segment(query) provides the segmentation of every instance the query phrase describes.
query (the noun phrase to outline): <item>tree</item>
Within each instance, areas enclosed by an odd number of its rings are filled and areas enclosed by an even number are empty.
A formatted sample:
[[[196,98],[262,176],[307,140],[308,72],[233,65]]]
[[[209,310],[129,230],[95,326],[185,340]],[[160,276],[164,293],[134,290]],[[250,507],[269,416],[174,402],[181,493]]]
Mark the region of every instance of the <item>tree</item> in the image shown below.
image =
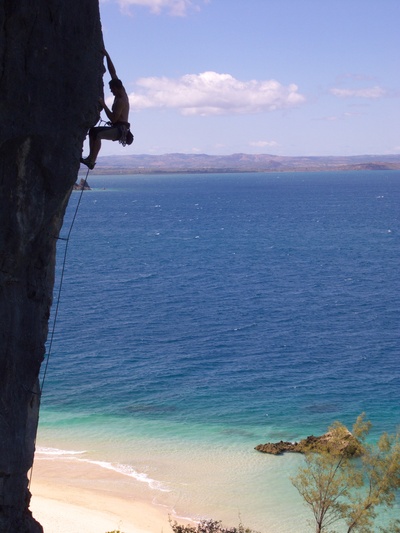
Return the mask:
[[[100,51],[103,47],[98,0],[5,0],[0,3],[0,281],[0,532],[5,533],[30,533],[43,531],[41,526],[33,518],[29,510],[30,495],[27,474],[32,466],[41,393],[38,376],[44,356],[54,280],[56,246],[67,204],[78,172],[83,142],[88,128],[98,120],[98,98],[102,91],[103,64]]]
[[[355,448],[342,447],[343,440],[348,431],[344,425],[337,422],[330,428],[331,436],[331,444],[327,450],[316,453],[311,451],[305,455],[305,465],[291,481],[313,512],[317,533],[327,532],[332,525],[340,520],[346,532],[361,531],[365,533],[377,531],[373,528],[378,506],[389,507],[393,506],[400,483],[400,449],[399,434],[392,436],[384,433],[376,445],[367,444],[366,439],[372,424],[365,420],[365,415],[361,413],[353,427],[353,434],[361,444],[361,455]]]
[[[373,521],[377,515],[376,507],[380,506],[387,507],[392,507],[396,497],[396,492],[400,485],[400,435],[398,434],[391,436],[384,432],[376,446],[373,446],[365,444],[365,451],[362,456],[360,469],[360,475],[362,475],[363,489],[350,495],[350,504],[344,514],[344,518],[348,527],[347,532],[356,531],[361,529],[366,530],[373,527]]]

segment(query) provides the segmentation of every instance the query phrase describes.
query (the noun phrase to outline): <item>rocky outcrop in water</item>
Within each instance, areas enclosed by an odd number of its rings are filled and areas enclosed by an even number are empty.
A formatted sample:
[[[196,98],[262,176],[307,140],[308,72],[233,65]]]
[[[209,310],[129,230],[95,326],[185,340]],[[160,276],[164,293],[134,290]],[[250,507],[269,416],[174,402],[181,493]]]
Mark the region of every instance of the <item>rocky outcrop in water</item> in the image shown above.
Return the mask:
[[[359,456],[362,452],[362,447],[358,440],[349,432],[339,439],[330,432],[328,432],[321,436],[310,436],[298,442],[288,442],[282,441],[275,443],[271,443],[261,444],[255,447],[256,450],[265,453],[275,455],[280,455],[285,452],[302,453],[316,452],[333,453],[345,453],[351,456]]]
[[[75,183],[73,187],[73,190],[78,191],[87,190],[91,190],[91,188],[88,183],[84,178],[81,178],[80,181]]]
[[[55,250],[66,206],[77,176],[83,141],[88,128],[96,122],[98,115],[97,102],[102,90],[103,63],[101,54],[102,40],[98,0],[3,0],[0,4],[0,313],[0,530],[4,533],[30,533],[42,531],[42,527],[33,519],[29,510],[30,495],[27,476],[33,461],[40,395],[38,375],[44,357],[54,278]]]

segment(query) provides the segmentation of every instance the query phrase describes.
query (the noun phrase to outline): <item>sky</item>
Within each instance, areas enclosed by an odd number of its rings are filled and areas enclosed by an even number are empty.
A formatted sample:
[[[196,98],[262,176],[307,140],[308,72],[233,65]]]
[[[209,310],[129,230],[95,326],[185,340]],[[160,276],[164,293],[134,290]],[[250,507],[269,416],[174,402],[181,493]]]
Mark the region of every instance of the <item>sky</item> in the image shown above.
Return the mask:
[[[235,153],[270,154],[285,156],[303,156],[400,154],[400,0],[100,0],[100,11],[105,45],[129,95],[131,128],[136,140],[131,146],[123,148],[119,143],[103,141],[101,155],[159,154],[172,153],[226,155]],[[113,100],[108,88],[109,73],[104,76],[106,103],[111,104]]]

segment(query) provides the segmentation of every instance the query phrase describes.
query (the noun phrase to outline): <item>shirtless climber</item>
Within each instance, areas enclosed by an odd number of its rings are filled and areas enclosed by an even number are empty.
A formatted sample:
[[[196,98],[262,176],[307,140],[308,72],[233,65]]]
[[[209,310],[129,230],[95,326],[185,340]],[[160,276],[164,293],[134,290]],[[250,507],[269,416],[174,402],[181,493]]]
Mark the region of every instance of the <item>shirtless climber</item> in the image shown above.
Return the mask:
[[[101,139],[117,141],[124,145],[132,143],[133,137],[130,131],[130,125],[128,121],[129,111],[129,99],[125,89],[120,79],[118,79],[115,68],[107,51],[104,48],[103,53],[106,58],[108,71],[109,71],[111,78],[109,85],[111,91],[114,96],[114,100],[111,111],[107,106],[102,98],[99,98],[99,102],[102,108],[105,112],[110,122],[108,126],[92,127],[89,131],[89,144],[90,152],[87,158],[81,158],[79,161],[92,170],[95,166],[97,157],[101,147]]]

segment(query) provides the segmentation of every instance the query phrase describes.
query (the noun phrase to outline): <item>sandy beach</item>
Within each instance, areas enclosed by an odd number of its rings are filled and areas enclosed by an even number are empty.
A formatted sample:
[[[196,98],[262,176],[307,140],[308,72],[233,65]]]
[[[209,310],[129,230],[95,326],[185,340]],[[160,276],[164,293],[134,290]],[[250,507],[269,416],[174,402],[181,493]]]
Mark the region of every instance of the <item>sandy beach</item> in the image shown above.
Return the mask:
[[[34,466],[31,487],[32,496],[31,509],[34,517],[43,525],[45,533],[104,533],[116,530],[126,533],[166,533],[170,530],[168,511],[136,498],[116,473],[99,468],[95,465],[62,460],[36,460]]]

